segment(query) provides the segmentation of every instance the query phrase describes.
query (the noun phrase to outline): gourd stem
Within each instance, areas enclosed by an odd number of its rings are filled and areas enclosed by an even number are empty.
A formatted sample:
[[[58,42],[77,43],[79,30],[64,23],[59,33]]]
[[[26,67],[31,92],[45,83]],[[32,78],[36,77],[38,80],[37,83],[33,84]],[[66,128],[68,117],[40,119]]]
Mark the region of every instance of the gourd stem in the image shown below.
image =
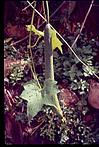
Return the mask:
[[[53,59],[53,53],[52,49],[51,36],[50,29],[51,31],[50,24],[47,24],[45,28],[44,35],[45,49],[44,48],[45,62],[45,79],[50,79],[54,81],[54,74]],[[56,93],[53,97],[55,106],[57,107],[57,110],[56,111],[61,118],[63,118],[63,114],[58,100],[57,94]]]

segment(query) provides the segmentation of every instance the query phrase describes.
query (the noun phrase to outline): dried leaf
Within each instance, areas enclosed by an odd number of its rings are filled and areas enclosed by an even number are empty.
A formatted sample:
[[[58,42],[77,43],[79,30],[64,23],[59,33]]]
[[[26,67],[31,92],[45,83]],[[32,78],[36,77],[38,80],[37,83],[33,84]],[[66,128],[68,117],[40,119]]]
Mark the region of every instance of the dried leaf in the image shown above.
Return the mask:
[[[57,38],[56,31],[51,29],[51,33],[52,37],[51,39],[52,43],[52,50],[56,49],[57,47],[59,49],[62,54],[62,47],[61,47],[62,45],[61,41]]]
[[[26,25],[27,29],[27,31],[31,31],[35,33],[35,35],[42,36],[44,36],[44,32],[37,30],[34,25]]]

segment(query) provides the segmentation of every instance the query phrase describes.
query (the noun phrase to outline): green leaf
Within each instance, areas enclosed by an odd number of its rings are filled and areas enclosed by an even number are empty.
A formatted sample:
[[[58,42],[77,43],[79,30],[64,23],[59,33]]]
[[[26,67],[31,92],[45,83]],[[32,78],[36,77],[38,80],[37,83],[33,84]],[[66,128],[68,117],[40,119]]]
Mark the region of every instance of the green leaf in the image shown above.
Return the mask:
[[[83,76],[83,74],[79,69],[76,73],[78,77],[81,76]]]
[[[71,89],[76,90],[78,89],[78,87],[77,83],[72,82],[71,85]]]
[[[71,63],[67,60],[66,59],[63,63],[64,68],[71,67]]]
[[[58,99],[56,101],[55,96],[59,91],[56,85],[57,82],[53,80],[49,79],[47,79],[46,81],[45,79],[44,88],[41,90],[40,90],[36,83],[33,81],[28,82],[24,85],[24,89],[21,95],[19,96],[22,98],[28,101],[27,108],[27,115],[30,117],[34,117],[41,109],[44,104],[50,106],[54,107],[57,110],[55,111],[61,113],[60,108],[59,110],[59,105],[57,105]]]
[[[31,31],[35,33],[35,35],[42,36],[44,36],[44,32],[37,30],[34,25],[26,25],[27,29],[27,31]]]
[[[87,77],[89,76],[89,73],[88,75],[85,71],[84,74],[84,76]]]
[[[94,73],[96,73],[97,70],[94,68],[94,66],[88,66],[88,67],[85,67],[83,66],[83,70],[84,70],[84,72],[86,72],[87,74],[89,74],[89,75],[93,75]],[[85,73],[84,73],[85,74]]]
[[[77,58],[74,58],[74,61],[76,64],[80,62]]]
[[[41,109],[43,105],[42,101],[42,97],[41,92],[39,88],[35,82],[33,81],[29,82],[31,83],[27,83],[24,85],[24,89],[21,95],[19,96],[22,98],[28,101],[27,108],[27,115],[30,116],[34,117]]]

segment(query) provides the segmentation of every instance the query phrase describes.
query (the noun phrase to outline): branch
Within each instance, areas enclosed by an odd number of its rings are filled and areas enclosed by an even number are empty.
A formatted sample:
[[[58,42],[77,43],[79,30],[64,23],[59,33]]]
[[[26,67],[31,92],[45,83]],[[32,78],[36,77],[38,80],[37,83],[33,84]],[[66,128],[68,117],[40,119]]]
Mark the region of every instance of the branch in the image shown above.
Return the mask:
[[[44,16],[46,19],[46,15],[45,8],[44,1],[42,1],[42,4]],[[45,21],[44,20],[44,22],[45,22]]]
[[[47,14],[46,12],[47,16],[47,23],[49,23],[49,8],[48,1],[46,1],[46,2]]]
[[[62,1],[64,2],[53,12],[49,18],[53,17],[56,13],[63,5],[66,1]],[[40,28],[45,22],[45,21],[38,27]],[[42,2],[43,2],[43,1],[42,0]],[[46,17],[45,16],[45,18],[46,18]]]
[[[48,21],[42,16],[43,15],[39,13],[31,4],[28,0],[27,1],[27,2],[35,11],[43,20]]]
[[[79,33],[75,40],[74,41],[71,47],[72,48],[73,48],[77,41],[79,37],[80,36],[83,29],[86,21],[90,12],[94,2],[94,0],[92,0],[92,1],[87,12],[83,22]]]
[[[50,18],[54,16],[55,14],[63,5],[64,3],[65,5],[66,1],[63,1],[61,5],[51,14]]]
[[[44,122],[46,120],[43,119],[39,125],[34,128],[31,134],[32,135],[37,131]]]
[[[23,41],[29,37],[28,34],[27,36],[15,42],[10,44],[12,46],[17,44]]]
[[[26,7],[21,10],[24,11],[31,6],[29,5],[27,6]],[[32,4],[36,1],[34,1],[30,4]]]
[[[31,68],[32,74],[35,80],[35,71],[33,58],[31,46],[31,38],[32,32],[30,30],[29,37],[29,47],[32,61],[32,67]],[[33,24],[34,16],[34,10],[32,13],[31,26]],[[34,6],[35,7],[36,6],[36,2]],[[32,69],[33,66],[33,70]],[[34,72],[32,71],[34,70]]]

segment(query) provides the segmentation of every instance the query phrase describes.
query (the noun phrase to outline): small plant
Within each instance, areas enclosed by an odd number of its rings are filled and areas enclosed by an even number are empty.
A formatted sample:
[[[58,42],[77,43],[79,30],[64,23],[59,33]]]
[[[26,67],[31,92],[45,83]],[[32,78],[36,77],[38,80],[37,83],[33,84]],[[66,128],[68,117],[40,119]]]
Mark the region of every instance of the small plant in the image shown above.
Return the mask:
[[[34,144],[36,139],[42,144],[46,142],[57,144],[90,144],[98,142],[99,138],[98,133],[99,129],[94,131],[94,116],[92,113],[90,116],[90,111],[88,105],[88,99],[89,89],[90,85],[89,80],[95,76],[98,78],[99,71],[98,60],[96,60],[97,54],[98,52],[99,42],[97,38],[88,37],[86,32],[82,32],[85,20],[81,27],[79,23],[75,24],[75,29],[70,30],[70,21],[67,21],[66,25],[66,29],[63,33],[64,38],[58,33],[50,23],[50,21],[48,1],[42,1],[43,10],[44,16],[37,11],[36,7],[37,1],[32,2],[34,6],[32,7],[29,1],[27,1],[33,9],[31,23],[30,25],[24,24],[26,25],[27,33],[29,33],[29,41],[28,39],[19,46],[12,42],[12,38],[5,40],[4,45],[4,55],[5,59],[4,61],[5,67],[4,71],[5,75],[4,83],[5,105],[5,140],[6,144],[14,144],[18,143],[25,144]],[[43,31],[33,22],[34,18],[34,12],[38,13],[41,18],[45,20],[46,24]],[[22,2],[23,5],[27,4]],[[16,45],[16,48],[13,46]],[[78,35],[78,39],[76,39]]]

